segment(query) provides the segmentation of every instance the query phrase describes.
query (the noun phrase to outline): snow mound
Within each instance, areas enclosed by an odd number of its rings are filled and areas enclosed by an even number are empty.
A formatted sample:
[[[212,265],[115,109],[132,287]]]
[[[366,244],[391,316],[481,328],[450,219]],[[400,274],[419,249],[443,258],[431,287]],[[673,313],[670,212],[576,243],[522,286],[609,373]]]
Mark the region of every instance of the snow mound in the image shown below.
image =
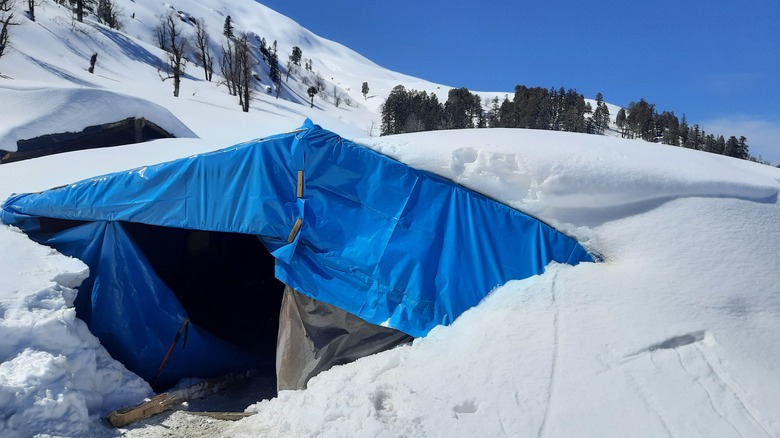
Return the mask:
[[[676,147],[595,135],[522,129],[491,129],[489,136],[482,130],[439,131],[356,140],[361,144],[417,167],[440,175],[560,227],[570,224],[576,226],[596,226],[617,218],[650,210],[672,199],[688,197],[725,197],[774,203],[780,190],[780,176],[775,168],[742,160]]]
[[[110,356],[91,333],[84,322],[77,318],[73,304],[76,294],[75,288],[88,276],[88,267],[78,260],[66,257],[49,248],[32,244],[26,236],[3,225],[0,229],[0,246],[16,250],[0,252],[0,264],[4,273],[0,288],[0,429],[5,437],[25,437],[43,433],[61,436],[85,436],[91,422],[114,409],[134,403],[152,393],[148,384],[127,370]]]
[[[192,131],[165,108],[159,105],[143,99],[98,88],[75,88],[28,85],[18,85],[18,80],[12,85],[9,80],[0,85],[0,101],[15,111],[5,113],[3,122],[0,126],[0,149],[8,151],[17,151],[17,141],[38,137],[42,135],[81,131],[89,126],[115,122],[133,117],[147,119],[177,137],[198,137]]]

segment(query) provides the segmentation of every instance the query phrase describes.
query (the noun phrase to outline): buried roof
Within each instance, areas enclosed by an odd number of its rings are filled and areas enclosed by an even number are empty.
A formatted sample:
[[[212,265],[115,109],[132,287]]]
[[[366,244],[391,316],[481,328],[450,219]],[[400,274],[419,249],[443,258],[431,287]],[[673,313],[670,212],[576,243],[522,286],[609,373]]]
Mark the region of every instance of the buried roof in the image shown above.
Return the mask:
[[[79,132],[69,132],[43,135],[35,138],[18,140],[16,152],[8,152],[0,149],[0,164],[34,158],[54,154],[87,149],[107,147],[137,143],[163,138],[175,137],[152,122],[142,118],[131,117],[116,122],[90,126]]]
[[[131,222],[175,228],[256,235],[276,260],[275,277],[301,293],[340,308],[374,324],[391,327],[414,336],[423,336],[437,325],[448,324],[487,295],[495,286],[541,273],[550,261],[573,264],[593,258],[574,240],[531,217],[435,175],[412,168],[326,131],[307,120],[301,130],[245,143],[210,153],[90,179],[40,193],[15,195],[4,203],[0,218],[34,235],[46,218],[86,221],[88,229],[69,239],[82,242],[76,246],[94,248],[94,261],[106,257],[105,252],[121,253],[133,246],[117,224]],[[162,314],[154,320],[169,318],[165,339],[181,325],[181,316]],[[107,269],[97,261],[88,262],[94,278]],[[114,257],[115,263],[144,264],[140,261]],[[127,285],[135,293],[142,294],[143,285]],[[157,297],[155,307],[170,299]],[[203,354],[214,356],[206,347]]]

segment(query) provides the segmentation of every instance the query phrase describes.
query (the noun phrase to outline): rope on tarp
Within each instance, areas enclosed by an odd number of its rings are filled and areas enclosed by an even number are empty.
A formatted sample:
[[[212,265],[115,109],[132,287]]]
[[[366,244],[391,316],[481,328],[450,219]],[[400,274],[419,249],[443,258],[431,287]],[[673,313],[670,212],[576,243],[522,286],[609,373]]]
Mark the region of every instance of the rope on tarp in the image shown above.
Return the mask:
[[[173,351],[180,338],[184,335],[182,349],[186,348],[187,341],[188,327],[190,319],[186,317],[176,334],[173,341],[168,350],[159,368],[154,380],[156,381],[159,378]]]

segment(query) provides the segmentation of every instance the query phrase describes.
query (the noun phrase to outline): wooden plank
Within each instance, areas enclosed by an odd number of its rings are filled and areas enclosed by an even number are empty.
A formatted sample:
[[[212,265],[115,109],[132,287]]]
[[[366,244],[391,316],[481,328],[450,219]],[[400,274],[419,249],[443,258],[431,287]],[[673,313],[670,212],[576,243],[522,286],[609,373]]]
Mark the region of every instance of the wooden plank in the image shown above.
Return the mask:
[[[187,387],[160,394],[148,400],[133,406],[120,409],[111,413],[107,418],[108,422],[115,427],[121,427],[166,411],[191,399],[203,397],[220,391],[232,383],[246,378],[246,373],[233,373],[227,375],[206,380]]]
[[[297,235],[302,225],[302,219],[298,218],[295,223],[288,237],[288,243],[292,243]]]
[[[211,412],[189,411],[182,411],[191,415],[201,416],[205,416],[211,418],[228,421],[236,421],[256,414],[256,412]]]
[[[298,199],[303,197],[304,187],[304,173],[301,169],[301,171],[298,171],[297,188],[297,195]]]

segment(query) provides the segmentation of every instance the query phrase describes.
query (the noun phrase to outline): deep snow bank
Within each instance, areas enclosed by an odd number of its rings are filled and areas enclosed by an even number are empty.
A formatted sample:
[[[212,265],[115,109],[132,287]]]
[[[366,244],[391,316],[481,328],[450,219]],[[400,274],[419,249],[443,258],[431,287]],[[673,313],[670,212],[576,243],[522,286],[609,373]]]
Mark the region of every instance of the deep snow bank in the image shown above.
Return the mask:
[[[26,437],[43,433],[60,436],[84,436],[97,416],[136,402],[152,393],[148,385],[111,358],[81,320],[76,318],[75,310],[72,306],[77,286],[88,276],[88,267],[78,260],[63,256],[47,247],[34,244],[22,233],[3,225],[0,229],[0,268],[2,272],[0,284],[0,430],[5,437]]]
[[[776,198],[780,184],[780,173],[776,168],[745,161],[683,148],[603,136],[536,130],[508,129],[440,131],[361,139],[357,142],[416,167],[438,174],[560,227],[596,226],[615,219],[650,210],[670,200],[683,197],[726,197],[767,202]]]

